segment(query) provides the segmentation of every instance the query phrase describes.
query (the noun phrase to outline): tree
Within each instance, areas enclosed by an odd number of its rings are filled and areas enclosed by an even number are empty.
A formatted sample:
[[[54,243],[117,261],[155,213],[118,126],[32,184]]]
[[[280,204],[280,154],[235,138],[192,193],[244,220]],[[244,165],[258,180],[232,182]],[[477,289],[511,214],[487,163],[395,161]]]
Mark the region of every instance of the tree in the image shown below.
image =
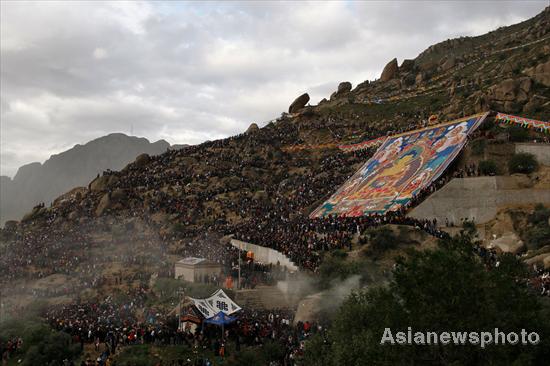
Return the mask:
[[[464,230],[459,236],[442,241],[437,249],[421,252],[410,249],[407,259],[399,259],[390,286],[370,289],[352,294],[342,306],[329,330],[329,342],[322,342],[317,338],[307,344],[303,360],[305,365],[319,364],[319,357],[323,357],[323,365],[409,365],[413,364],[432,365],[473,365],[482,364],[495,365],[506,364],[526,365],[544,364],[550,355],[550,326],[548,318],[543,315],[541,301],[518,279],[526,274],[525,266],[513,256],[504,256],[499,267],[488,270],[472,250],[473,237]],[[512,346],[508,345],[490,346],[484,349],[474,345],[450,345],[424,346],[380,345],[385,328],[389,328],[394,332],[407,330],[409,326],[414,331],[493,331],[495,327],[505,332],[526,330],[539,332],[542,344],[534,346]]]
[[[534,155],[527,153],[517,153],[512,156],[508,163],[510,173],[515,173],[530,174],[538,169],[538,163]]]
[[[513,126],[508,129],[508,131],[510,136],[510,140],[513,142],[521,142],[527,140],[529,136],[529,134],[528,130],[522,127],[518,126]]]

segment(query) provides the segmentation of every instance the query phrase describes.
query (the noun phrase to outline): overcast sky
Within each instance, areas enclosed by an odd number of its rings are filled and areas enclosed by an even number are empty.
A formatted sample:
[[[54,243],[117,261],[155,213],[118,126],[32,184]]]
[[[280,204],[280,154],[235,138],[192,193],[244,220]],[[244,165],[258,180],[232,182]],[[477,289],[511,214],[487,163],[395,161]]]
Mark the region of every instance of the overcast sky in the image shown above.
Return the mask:
[[[53,154],[112,132],[132,133],[152,140],[165,139],[171,143],[193,144],[242,132],[252,122],[262,123],[280,115],[298,94],[308,91],[314,104],[334,91],[340,81],[360,82],[378,77],[385,64],[392,58],[413,58],[432,44],[462,35],[477,35],[530,18],[544,9],[548,0],[536,1],[346,2],[302,2],[272,3],[260,2],[222,3],[132,2],[1,2],[1,174],[13,176],[19,166],[34,161],[43,161]]]

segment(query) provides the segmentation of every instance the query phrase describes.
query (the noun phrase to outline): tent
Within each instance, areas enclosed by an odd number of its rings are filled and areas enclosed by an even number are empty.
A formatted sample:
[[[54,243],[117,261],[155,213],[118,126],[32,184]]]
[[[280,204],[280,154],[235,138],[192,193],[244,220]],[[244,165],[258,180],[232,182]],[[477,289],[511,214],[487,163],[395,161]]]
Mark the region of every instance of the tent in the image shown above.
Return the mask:
[[[210,324],[218,325],[223,326],[229,324],[233,322],[238,319],[235,317],[229,316],[224,313],[225,312],[219,311],[216,315],[209,319],[207,319],[203,322]]]
[[[209,319],[204,319],[204,323],[217,325],[221,326],[222,338],[224,338],[224,329],[225,325],[229,324],[235,321],[237,317],[234,317],[227,315],[222,311],[221,311],[216,314],[216,315]]]

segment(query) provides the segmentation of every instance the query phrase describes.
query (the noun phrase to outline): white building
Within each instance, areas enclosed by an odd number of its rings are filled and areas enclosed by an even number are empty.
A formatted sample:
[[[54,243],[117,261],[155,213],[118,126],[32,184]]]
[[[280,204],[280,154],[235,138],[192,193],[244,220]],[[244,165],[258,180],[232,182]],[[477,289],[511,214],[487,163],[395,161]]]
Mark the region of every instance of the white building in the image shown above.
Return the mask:
[[[207,282],[207,278],[212,278],[213,274],[219,278],[222,271],[222,265],[204,258],[188,257],[175,262],[175,279],[180,278],[189,282]]]

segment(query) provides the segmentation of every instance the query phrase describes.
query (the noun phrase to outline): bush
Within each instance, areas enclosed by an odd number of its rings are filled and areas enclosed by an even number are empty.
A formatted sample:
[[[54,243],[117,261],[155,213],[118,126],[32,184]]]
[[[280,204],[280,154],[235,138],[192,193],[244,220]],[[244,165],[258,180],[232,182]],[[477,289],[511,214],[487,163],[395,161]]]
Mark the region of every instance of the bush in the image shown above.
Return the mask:
[[[483,154],[485,150],[487,143],[488,142],[484,139],[477,139],[472,142],[472,152],[473,154],[478,156]]]
[[[550,227],[546,226],[539,225],[529,229],[526,233],[527,243],[527,247],[532,250],[536,250],[541,248],[546,245],[550,245]]]
[[[495,162],[491,160],[484,160],[479,162],[479,170],[482,175],[488,175],[493,176],[498,174],[498,168]]]
[[[510,137],[510,141],[515,142],[521,142],[527,140],[529,136],[529,134],[528,130],[522,127],[518,126],[513,126],[508,129],[508,132]]]
[[[513,155],[511,159],[509,160],[508,165],[510,173],[519,173],[528,174],[533,172],[538,169],[538,163],[534,155],[527,153],[519,153]]]

